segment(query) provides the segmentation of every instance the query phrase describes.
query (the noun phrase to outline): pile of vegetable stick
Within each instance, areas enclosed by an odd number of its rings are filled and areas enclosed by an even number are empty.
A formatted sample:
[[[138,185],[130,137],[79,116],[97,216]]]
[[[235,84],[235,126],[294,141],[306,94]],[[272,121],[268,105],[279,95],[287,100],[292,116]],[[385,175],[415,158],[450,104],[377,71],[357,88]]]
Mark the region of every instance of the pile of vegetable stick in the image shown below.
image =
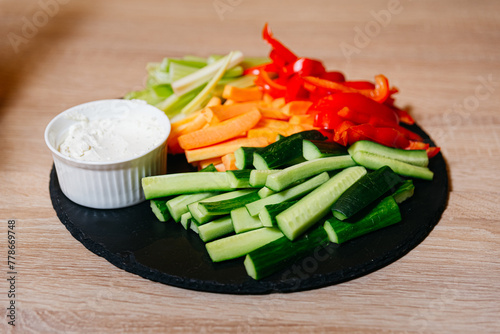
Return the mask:
[[[221,98],[213,97],[205,107],[192,113],[184,119],[172,123],[171,132],[168,141],[168,149],[170,154],[185,154],[187,161],[200,169],[212,164],[220,171],[236,170],[234,152],[240,147],[264,147],[274,142],[281,136],[288,136],[306,130],[315,129],[313,116],[306,112],[313,102],[306,101],[293,101],[286,103],[284,98],[272,98],[269,94],[264,94],[257,87],[241,88],[234,86],[226,85]]]

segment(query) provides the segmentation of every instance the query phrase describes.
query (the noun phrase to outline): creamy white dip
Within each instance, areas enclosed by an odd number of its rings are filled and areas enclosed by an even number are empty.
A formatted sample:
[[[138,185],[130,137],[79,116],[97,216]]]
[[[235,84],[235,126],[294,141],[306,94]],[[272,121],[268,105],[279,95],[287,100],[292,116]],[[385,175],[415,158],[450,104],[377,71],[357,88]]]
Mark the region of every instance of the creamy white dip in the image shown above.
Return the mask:
[[[67,115],[68,117],[76,122],[68,130],[62,141],[58,147],[59,152],[64,155],[71,158],[86,161],[102,162],[111,161],[117,161],[129,159],[142,155],[160,144],[165,138],[165,130],[158,123],[156,117],[135,114],[133,110],[129,110],[119,115],[114,114],[112,117],[104,117],[94,118],[89,120],[85,115],[75,112]]]

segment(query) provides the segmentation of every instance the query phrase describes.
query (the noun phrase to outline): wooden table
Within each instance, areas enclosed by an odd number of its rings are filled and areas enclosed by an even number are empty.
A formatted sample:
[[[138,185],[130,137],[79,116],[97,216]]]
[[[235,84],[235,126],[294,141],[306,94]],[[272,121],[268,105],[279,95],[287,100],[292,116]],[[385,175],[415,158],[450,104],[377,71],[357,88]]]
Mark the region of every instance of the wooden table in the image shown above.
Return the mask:
[[[500,218],[500,113],[500,1],[262,1],[226,0],[171,2],[156,0],[139,1],[1,0],[0,29],[0,122],[0,186],[0,248],[2,267],[0,302],[3,312],[15,300],[15,327],[8,324],[9,318],[1,316],[0,332],[92,333],[97,332],[220,332],[224,333],[283,332],[428,332],[483,333],[500,331]],[[261,39],[261,29],[267,20],[275,35],[301,56],[321,58],[329,68],[343,71],[349,79],[370,79],[383,72],[400,91],[396,98],[400,106],[409,106],[417,121],[441,148],[449,167],[451,187],[449,203],[438,225],[418,247],[396,262],[376,272],[342,284],[306,292],[257,296],[222,295],[192,291],[155,283],[116,268],[75,240],[57,218],[49,196],[48,185],[52,159],[43,139],[44,128],[54,116],[69,107],[86,101],[119,97],[144,85],[146,62],[161,60],[164,56],[205,55],[240,50],[249,56],[267,55],[270,47]],[[9,297],[8,238],[9,219],[15,221],[16,244],[15,267],[15,297]]]

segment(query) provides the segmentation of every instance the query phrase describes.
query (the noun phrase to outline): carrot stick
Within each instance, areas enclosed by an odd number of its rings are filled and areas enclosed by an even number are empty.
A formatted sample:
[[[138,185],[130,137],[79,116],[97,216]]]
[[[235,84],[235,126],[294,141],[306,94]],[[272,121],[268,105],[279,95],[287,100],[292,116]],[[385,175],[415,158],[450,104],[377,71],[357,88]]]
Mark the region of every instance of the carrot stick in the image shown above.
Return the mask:
[[[262,91],[258,87],[244,88],[240,88],[235,86],[227,85],[224,88],[222,95],[223,98],[232,100],[238,102],[242,102],[260,100],[262,97]]]
[[[225,168],[225,170],[236,170],[238,169],[235,164],[236,161],[234,153],[230,153],[225,155],[221,158],[223,164]]]
[[[179,145],[186,150],[199,148],[216,144],[235,137],[255,126],[261,118],[261,115],[258,109],[254,109],[254,110],[239,116],[224,121],[212,126],[179,136]]]
[[[206,107],[210,107],[220,105],[222,104],[222,102],[220,98],[216,96],[213,96],[209,101],[206,106]]]
[[[306,114],[309,108],[313,103],[309,101],[291,101],[281,108],[282,112],[288,115],[297,115]]]
[[[204,160],[217,157],[221,157],[227,154],[232,153],[237,149],[242,146],[251,147],[263,147],[268,145],[268,140],[264,137],[259,137],[255,138],[239,138],[224,142],[214,145],[206,147],[195,149],[185,151],[186,158],[189,163],[197,161]]]
[[[259,109],[261,113],[263,118],[277,119],[280,120],[288,120],[289,118],[289,116],[285,114],[279,109],[272,109],[263,107],[259,107]]]
[[[275,130],[268,128],[253,128],[248,131],[247,138],[263,137],[267,138],[269,144],[274,143],[279,134],[283,134]],[[286,134],[286,131],[282,132]]]
[[[228,105],[216,106],[210,107],[210,108],[214,114],[221,121],[238,116],[242,114],[246,113],[259,106],[259,102],[253,101],[254,102],[235,103]]]

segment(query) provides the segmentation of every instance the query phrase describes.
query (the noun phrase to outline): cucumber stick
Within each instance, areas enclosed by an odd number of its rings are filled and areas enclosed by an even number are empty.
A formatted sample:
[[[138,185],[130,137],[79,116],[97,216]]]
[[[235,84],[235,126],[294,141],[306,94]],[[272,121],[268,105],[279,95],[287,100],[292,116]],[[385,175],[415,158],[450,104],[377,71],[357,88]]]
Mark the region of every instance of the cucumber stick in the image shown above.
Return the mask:
[[[298,185],[288,189],[282,191],[248,204],[245,205],[250,215],[254,216],[258,214],[266,205],[280,203],[286,201],[295,199],[299,197],[303,196],[324,183],[329,180],[328,172],[324,172]]]
[[[321,226],[302,236],[293,242],[284,236],[269,243],[247,254],[244,261],[244,265],[248,275],[257,280],[261,279],[286,268],[296,261],[311,253],[319,247],[323,247],[328,244],[329,240],[328,235],[323,227]]]
[[[324,225],[324,227],[328,234],[330,241],[339,244],[390,225],[397,223],[401,221],[401,215],[398,205],[392,196],[388,196],[381,201],[377,206],[370,211],[367,215],[356,221],[341,221],[334,217],[327,219]]]
[[[263,226],[262,222],[258,216],[251,216],[248,211],[245,207],[242,207],[232,210],[230,214],[232,220],[233,226],[235,233],[240,233],[245,232],[259,228]]]
[[[166,202],[170,214],[174,221],[178,222],[181,220],[181,216],[188,211],[188,205],[192,203],[197,202],[206,198],[215,196],[219,193],[216,192],[204,192],[200,193],[182,195],[179,195]]]
[[[281,171],[272,174],[267,177],[265,186],[275,191],[280,191],[288,187],[297,181],[308,178],[326,171],[330,171],[355,166],[356,164],[352,159],[350,155],[345,155],[341,156],[337,156],[317,159],[303,162],[281,170]]]
[[[234,230],[231,218],[229,215],[227,215],[202,225],[198,226],[198,233],[202,241],[207,242],[211,241],[215,239],[219,238],[234,232]]]
[[[343,170],[332,177],[327,181],[302,198],[296,203],[276,216],[276,220],[279,228],[290,240],[294,240],[317,222],[327,214],[333,204],[342,194],[345,191],[358,180],[367,173],[366,169],[361,166],[355,166]]]
[[[388,147],[381,144],[370,141],[362,140],[356,142],[350,146],[348,150],[349,154],[353,155],[358,152],[368,152],[380,156],[396,160],[413,165],[423,167],[428,167],[429,159],[425,150],[408,150]]]
[[[150,201],[150,206],[154,214],[158,219],[158,220],[162,222],[166,222],[171,217],[166,204],[168,200],[162,199],[154,199]]]
[[[271,227],[273,226],[277,226],[276,215],[280,213],[294,204],[299,200],[294,201],[287,201],[280,203],[267,205],[260,211],[258,215],[263,226]]]
[[[203,201],[199,202],[199,208],[202,213],[207,214],[229,214],[233,210],[239,207],[242,207],[246,204],[254,201],[260,199],[257,189],[243,189],[232,192],[236,197],[223,200],[216,200],[210,199],[207,201]]]
[[[402,182],[402,179],[387,166],[383,166],[375,171],[369,173],[365,175],[343,193],[336,202],[332,205],[332,212],[335,217],[340,220],[344,220],[349,218],[361,211],[376,200],[380,198],[392,188]]]
[[[258,229],[222,238],[206,243],[206,249],[213,262],[218,262],[232,259],[244,256],[252,251],[261,247],[283,236],[283,234],[279,229],[275,228],[262,227]]]
[[[233,189],[228,175],[224,172],[201,172],[193,173],[185,172],[187,173],[165,174],[167,175],[151,176],[142,178],[142,186],[146,199],[150,199],[155,198],[174,195],[212,191],[228,191]]]
[[[352,156],[353,160],[360,165],[370,169],[376,170],[384,166],[388,166],[396,173],[404,176],[418,178],[426,180],[433,180],[433,172],[428,168],[414,165],[398,160],[394,159],[368,152],[362,151],[356,151]]]
[[[398,204],[402,203],[404,201],[413,196],[415,188],[415,187],[412,180],[410,179],[405,181],[399,186],[399,187],[392,195],[392,196]]]
[[[338,144],[334,142],[318,141],[312,140],[303,140],[303,157],[307,160],[311,160],[333,156],[343,155],[347,155],[348,153],[345,147]]]
[[[272,169],[279,168],[283,166],[291,164],[298,159],[303,159],[302,143],[304,139],[315,140],[324,140],[327,138],[317,130],[310,130],[308,131],[303,131],[281,139],[273,143],[254,152],[253,163],[256,169]]]
[[[264,187],[268,176],[274,173],[276,173],[280,171],[281,170],[268,170],[264,169],[264,170],[255,169],[251,171],[249,179],[249,183],[251,187],[256,187],[261,188],[259,187]]]
[[[202,207],[200,203],[202,201],[198,201],[188,205],[188,209],[192,216],[192,218],[197,225],[200,225],[208,222],[224,214],[220,214],[214,213],[209,212]],[[236,191],[227,192],[216,195],[202,200],[204,203],[224,201],[229,199],[233,199],[243,195],[245,192],[245,190],[234,190]]]

